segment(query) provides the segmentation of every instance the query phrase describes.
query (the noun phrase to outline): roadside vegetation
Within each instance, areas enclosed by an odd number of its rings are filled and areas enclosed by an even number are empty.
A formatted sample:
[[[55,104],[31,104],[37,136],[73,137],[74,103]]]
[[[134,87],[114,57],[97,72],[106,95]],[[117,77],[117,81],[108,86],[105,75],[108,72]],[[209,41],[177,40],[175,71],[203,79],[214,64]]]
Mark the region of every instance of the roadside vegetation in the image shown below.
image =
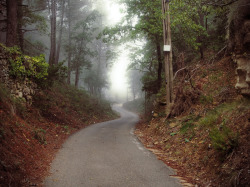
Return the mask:
[[[176,81],[176,103],[169,119],[164,118],[165,108],[160,101],[164,99],[164,94],[158,94],[157,97],[158,104],[150,110],[154,111],[149,120],[143,116],[141,121],[138,125],[135,133],[148,149],[157,154],[158,158],[162,160],[168,165],[177,169],[177,175],[192,183],[202,186],[247,186],[249,183],[249,161],[248,157],[250,154],[249,139],[250,99],[239,95],[234,87],[236,80],[234,72],[235,65],[230,58],[227,57],[213,64],[204,64],[198,69],[190,82],[182,83],[183,76],[179,76]]]
[[[118,116],[112,110],[109,103],[90,96],[83,90],[79,90],[72,86],[64,85],[60,83],[55,83],[53,87],[44,90],[40,90],[34,97],[34,101],[32,105],[28,106],[21,100],[11,97],[8,89],[1,84],[0,89],[0,177],[0,184],[4,186],[24,186],[37,185],[41,184],[43,177],[48,174],[50,163],[66,138],[78,130],[92,124],[113,119]]]
[[[57,151],[61,146],[65,139],[78,130],[92,124],[113,119],[118,116],[112,111],[110,103],[106,101],[91,95],[86,91],[67,84],[65,84],[65,68],[60,64],[56,66],[47,67],[44,57],[39,58],[24,56],[17,49],[9,48],[4,48],[7,50],[10,63],[10,79],[21,82],[26,81],[33,81],[38,85],[32,98],[32,102],[27,102],[24,97],[18,97],[11,92],[3,83],[0,83],[0,186],[40,186],[44,176],[48,175],[49,166]],[[27,67],[23,66],[26,58],[30,63]],[[47,68],[38,68],[42,65]]]

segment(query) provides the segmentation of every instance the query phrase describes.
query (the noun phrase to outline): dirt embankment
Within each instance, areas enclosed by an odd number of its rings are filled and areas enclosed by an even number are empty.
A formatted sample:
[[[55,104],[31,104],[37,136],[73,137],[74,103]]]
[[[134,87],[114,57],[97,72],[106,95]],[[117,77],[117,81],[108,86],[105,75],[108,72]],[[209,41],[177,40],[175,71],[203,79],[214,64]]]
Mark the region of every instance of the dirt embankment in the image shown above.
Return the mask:
[[[175,102],[175,106],[170,118],[166,120],[164,117],[164,106],[158,105],[153,109],[154,113],[150,121],[141,121],[137,126],[135,133],[147,148],[155,152],[159,159],[163,160],[166,164],[176,169],[179,176],[183,177],[190,182],[199,186],[245,186],[250,184],[249,170],[250,172],[250,161],[249,157],[250,153],[250,138],[249,134],[250,130],[250,102],[249,98],[245,98],[238,94],[234,87],[236,81],[235,74],[235,68],[230,58],[224,58],[219,62],[212,65],[204,64],[192,72],[192,77],[189,81],[183,80],[185,74],[178,79],[175,84],[176,97]],[[164,98],[157,98],[161,100]]]
[[[58,150],[67,137],[78,130],[91,124],[116,118],[116,114],[113,113],[109,104],[98,100],[89,96],[83,91],[77,90],[69,86],[55,85],[53,88],[39,92],[35,97],[32,105],[28,106],[10,97],[7,90],[2,85],[0,88],[0,186],[10,186],[14,187],[27,186],[40,186],[44,177],[48,175],[50,164]]]

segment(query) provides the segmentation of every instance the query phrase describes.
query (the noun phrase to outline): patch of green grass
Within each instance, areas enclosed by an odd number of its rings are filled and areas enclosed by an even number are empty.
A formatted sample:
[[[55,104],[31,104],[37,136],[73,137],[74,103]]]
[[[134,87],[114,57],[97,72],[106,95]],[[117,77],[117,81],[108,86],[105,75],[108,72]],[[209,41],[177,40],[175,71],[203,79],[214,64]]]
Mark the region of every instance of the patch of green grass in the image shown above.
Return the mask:
[[[214,73],[211,77],[210,75],[210,80],[213,82],[215,82],[219,80],[219,78],[223,75],[221,74],[223,73],[219,72],[215,74]]]
[[[213,128],[209,134],[211,139],[213,148],[223,155],[224,156],[225,156],[231,153],[234,149],[238,147],[239,139],[239,133],[235,133],[224,124],[218,129],[219,128]]]
[[[185,118],[181,124],[182,125],[180,129],[180,133],[182,134],[186,134],[189,130],[193,130],[193,129],[195,125],[194,123],[198,121],[200,118],[200,116],[190,115],[186,118]]]
[[[205,117],[201,118],[198,122],[201,126],[206,127],[212,127],[216,124],[219,117],[219,113],[215,110],[209,112],[208,113]]]

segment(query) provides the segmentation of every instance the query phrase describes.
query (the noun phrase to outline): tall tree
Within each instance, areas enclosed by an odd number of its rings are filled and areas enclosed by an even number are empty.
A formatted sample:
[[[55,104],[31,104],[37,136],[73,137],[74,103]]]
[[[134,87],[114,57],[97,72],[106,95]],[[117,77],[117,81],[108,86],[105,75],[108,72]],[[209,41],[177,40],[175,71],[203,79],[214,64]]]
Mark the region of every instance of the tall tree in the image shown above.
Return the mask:
[[[56,0],[51,0],[51,4],[50,9],[51,13],[50,17],[51,25],[50,42],[51,42],[50,46],[50,50],[49,63],[51,65],[55,64],[56,60]]]
[[[72,56],[71,53],[72,55],[71,44],[71,40],[72,36],[71,32],[72,26],[72,20],[71,5],[71,0],[68,0],[68,12],[67,17],[68,23],[67,21],[68,25],[68,45],[67,50],[68,66],[67,79],[67,83],[70,84],[71,80],[71,70],[72,72],[71,65],[71,60]]]
[[[16,0],[6,0],[7,8],[7,29],[6,40],[6,44],[8,47],[12,47],[13,46],[18,45],[18,40],[17,35],[18,37],[18,20],[17,16],[18,8],[18,1]]]
[[[65,5],[65,0],[62,0],[61,5],[61,11],[60,24],[59,35],[57,45],[56,56],[55,60],[55,64],[58,64],[59,60],[60,51],[61,47],[62,38],[63,26],[64,21]]]

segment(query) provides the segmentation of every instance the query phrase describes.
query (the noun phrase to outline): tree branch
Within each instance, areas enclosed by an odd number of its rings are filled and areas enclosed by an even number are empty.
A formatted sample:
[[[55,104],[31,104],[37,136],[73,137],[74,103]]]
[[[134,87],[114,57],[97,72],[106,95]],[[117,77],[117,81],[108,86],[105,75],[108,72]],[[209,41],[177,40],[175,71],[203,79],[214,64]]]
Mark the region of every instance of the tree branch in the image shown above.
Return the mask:
[[[207,3],[207,5],[219,7],[222,7],[230,5],[238,1],[239,0],[233,0],[227,3],[221,4],[216,3],[218,2],[211,3]]]
[[[187,68],[187,66],[183,68],[182,68],[175,72],[175,74],[173,79],[174,81],[176,77],[179,72]]]
[[[26,42],[37,50],[41,52],[44,52],[44,50],[39,48],[27,40],[25,39],[23,40]]]
[[[21,29],[22,31],[27,32],[38,31],[38,29],[30,29],[32,30],[26,29]]]

